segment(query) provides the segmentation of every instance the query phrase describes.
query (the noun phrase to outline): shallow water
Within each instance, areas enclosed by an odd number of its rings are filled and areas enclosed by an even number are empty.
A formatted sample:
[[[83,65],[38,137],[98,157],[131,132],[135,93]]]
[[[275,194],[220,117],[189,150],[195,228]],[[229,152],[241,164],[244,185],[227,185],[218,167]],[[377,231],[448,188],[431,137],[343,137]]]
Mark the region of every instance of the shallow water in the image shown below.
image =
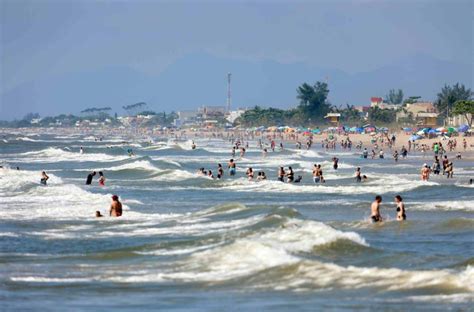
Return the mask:
[[[396,164],[392,159],[361,159],[355,151],[323,151],[318,145],[309,151],[290,149],[269,154],[263,159],[253,141],[243,160],[237,160],[237,177],[219,181],[197,176],[195,172],[200,166],[217,171],[217,162],[225,164],[230,157],[230,143],[222,140],[197,139],[197,150],[192,150],[190,141],[175,142],[157,138],[152,145],[137,139],[110,137],[100,142],[87,135],[32,135],[4,133],[0,142],[1,165],[22,168],[0,170],[0,299],[5,310],[45,309],[50,310],[102,310],[113,308],[124,310],[223,310],[308,310],[468,310],[474,300],[474,188],[465,184],[474,174],[473,162],[455,160],[455,180],[436,175],[430,182],[419,182],[419,167],[430,159],[414,154]],[[124,205],[124,216],[119,219],[93,217],[97,209],[107,216],[111,194],[119,194]],[[290,165],[304,179],[302,184],[289,184],[276,181],[276,167]],[[375,225],[368,223],[370,202],[376,194],[383,195],[382,214],[388,222]],[[403,195],[407,208],[408,221],[401,223],[394,221],[396,215],[393,200],[395,194]],[[107,179],[105,187],[83,185],[90,170],[103,170]],[[263,182],[249,182],[243,175],[248,166],[265,171],[270,180]],[[327,183],[315,186],[310,179],[312,163],[322,163]],[[358,185],[351,176],[358,165],[370,179]],[[42,169],[49,173],[48,186],[40,186],[39,181]],[[330,159],[336,154],[340,159],[339,171],[332,170]],[[125,151],[131,147],[137,156],[129,157]],[[85,154],[79,154],[79,146],[84,146]]]

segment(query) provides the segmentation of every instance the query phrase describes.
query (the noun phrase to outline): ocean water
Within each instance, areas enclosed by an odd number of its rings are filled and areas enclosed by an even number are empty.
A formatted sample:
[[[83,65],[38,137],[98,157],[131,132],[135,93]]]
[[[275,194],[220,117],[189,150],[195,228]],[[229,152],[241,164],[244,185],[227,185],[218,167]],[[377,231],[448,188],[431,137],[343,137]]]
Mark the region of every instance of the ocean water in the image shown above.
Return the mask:
[[[217,163],[226,164],[230,157],[231,143],[220,139],[196,139],[197,149],[191,150],[191,141],[154,138],[152,145],[145,139],[111,136],[97,142],[91,135],[30,134],[3,132],[0,142],[0,164],[11,169],[0,169],[0,301],[2,311],[44,310],[49,311],[159,310],[174,311],[254,311],[381,310],[426,311],[471,310],[474,298],[474,188],[466,183],[474,174],[474,162],[454,160],[455,180],[436,175],[428,182],[419,181],[419,169],[424,162],[432,163],[432,159],[415,153],[395,164],[393,159],[361,159],[356,151],[323,151],[318,143],[309,151],[290,148],[263,156],[252,140],[245,158],[237,160],[237,176],[232,178],[227,175],[220,181],[196,175],[197,168],[203,167],[217,172]],[[120,218],[94,218],[96,210],[107,216],[112,193],[119,195],[124,205],[124,215]],[[303,175],[303,183],[297,184],[276,182],[276,169],[280,166],[292,166],[297,175]],[[370,204],[376,194],[384,196],[381,211],[387,222],[375,225],[368,222]],[[397,223],[393,196],[403,195],[409,220]],[[310,179],[313,163],[322,163],[327,183],[315,186]],[[248,166],[267,172],[268,181],[250,182],[243,176]],[[96,177],[92,186],[83,185],[90,170],[103,171],[107,179],[105,188],[98,186]],[[357,165],[369,178],[367,182],[358,184],[351,178]],[[40,174],[43,169],[51,176],[47,186],[39,185]],[[340,159],[339,171],[332,170],[331,158],[336,154]],[[134,149],[135,156],[128,157],[126,150]],[[86,153],[78,153],[82,145]]]

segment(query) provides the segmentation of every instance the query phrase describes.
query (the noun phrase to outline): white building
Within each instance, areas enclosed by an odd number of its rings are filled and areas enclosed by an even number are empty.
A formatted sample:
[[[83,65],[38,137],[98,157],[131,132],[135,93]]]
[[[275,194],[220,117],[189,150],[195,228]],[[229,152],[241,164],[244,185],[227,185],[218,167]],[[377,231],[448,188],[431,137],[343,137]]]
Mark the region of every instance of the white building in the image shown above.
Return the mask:
[[[237,109],[239,110],[231,111],[229,112],[226,118],[226,120],[232,123],[243,114],[244,114],[246,110],[244,109]]]

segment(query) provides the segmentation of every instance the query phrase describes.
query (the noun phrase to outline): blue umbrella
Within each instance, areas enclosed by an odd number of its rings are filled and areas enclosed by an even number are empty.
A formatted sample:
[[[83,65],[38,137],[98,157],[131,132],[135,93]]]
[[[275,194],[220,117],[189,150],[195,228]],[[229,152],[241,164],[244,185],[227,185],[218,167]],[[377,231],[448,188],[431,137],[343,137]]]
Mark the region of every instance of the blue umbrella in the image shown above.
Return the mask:
[[[466,132],[469,128],[469,126],[467,125],[463,125],[459,127],[458,130],[460,132]]]
[[[413,141],[421,139],[422,137],[418,135],[413,135],[410,137],[410,141]]]

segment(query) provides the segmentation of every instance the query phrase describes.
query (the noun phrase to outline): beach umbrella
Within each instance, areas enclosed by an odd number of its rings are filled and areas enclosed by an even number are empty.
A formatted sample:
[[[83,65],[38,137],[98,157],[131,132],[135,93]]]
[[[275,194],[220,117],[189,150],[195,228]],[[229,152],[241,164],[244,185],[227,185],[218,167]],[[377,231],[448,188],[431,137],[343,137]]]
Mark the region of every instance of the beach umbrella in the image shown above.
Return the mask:
[[[459,127],[458,130],[460,132],[467,132],[465,131],[469,130],[469,126],[467,125],[463,125]]]
[[[420,135],[413,135],[410,137],[410,141],[413,141],[418,140],[422,138]]]
[[[403,131],[408,132],[412,131],[412,129],[410,128],[403,128]]]
[[[312,133],[316,133],[317,134],[321,132],[321,130],[319,129],[315,129],[311,130]]]
[[[457,132],[457,131],[454,127],[450,127],[446,130],[448,130],[448,134],[449,133]]]

